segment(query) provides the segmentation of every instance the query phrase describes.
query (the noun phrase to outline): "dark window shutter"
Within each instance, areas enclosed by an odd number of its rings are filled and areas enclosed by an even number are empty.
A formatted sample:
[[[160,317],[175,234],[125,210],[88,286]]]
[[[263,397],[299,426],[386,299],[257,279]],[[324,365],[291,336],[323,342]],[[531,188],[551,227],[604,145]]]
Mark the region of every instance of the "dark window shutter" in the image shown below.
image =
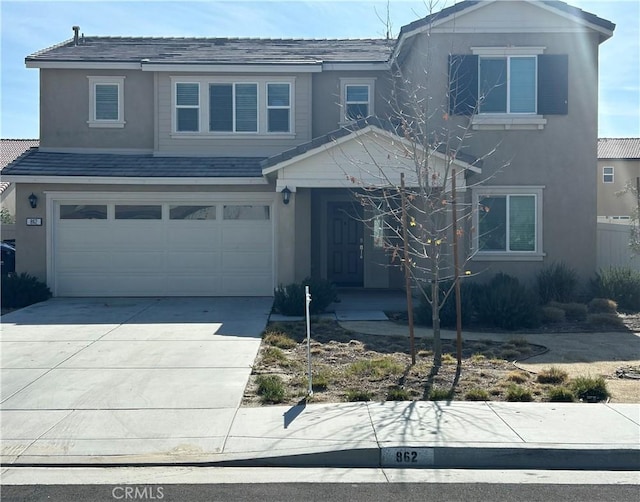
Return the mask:
[[[450,114],[461,115],[472,115],[476,109],[478,98],[478,55],[449,55],[449,110]]]
[[[559,55],[538,55],[538,114],[545,115],[555,114],[558,115],[564,115],[568,114],[568,56],[563,54]]]

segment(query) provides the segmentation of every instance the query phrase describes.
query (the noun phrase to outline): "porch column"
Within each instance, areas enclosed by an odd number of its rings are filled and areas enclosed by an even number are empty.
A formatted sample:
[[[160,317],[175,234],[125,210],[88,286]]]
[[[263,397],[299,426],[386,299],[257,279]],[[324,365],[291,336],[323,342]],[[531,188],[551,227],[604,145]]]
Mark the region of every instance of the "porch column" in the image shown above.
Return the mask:
[[[277,198],[278,209],[277,236],[276,234],[277,246],[277,285],[286,285],[295,281],[295,258],[296,240],[295,223],[296,201],[296,192],[290,194],[289,204],[284,204],[281,196]]]

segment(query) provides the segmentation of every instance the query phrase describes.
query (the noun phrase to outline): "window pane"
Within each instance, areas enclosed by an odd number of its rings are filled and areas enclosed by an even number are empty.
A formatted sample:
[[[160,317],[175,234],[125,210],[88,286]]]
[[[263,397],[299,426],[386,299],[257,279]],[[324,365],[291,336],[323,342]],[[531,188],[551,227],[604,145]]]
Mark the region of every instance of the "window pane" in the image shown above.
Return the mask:
[[[95,87],[96,112],[95,120],[118,120],[118,85],[112,84],[98,84]]]
[[[479,251],[506,251],[506,197],[481,197],[479,203]]]
[[[505,113],[507,110],[506,105],[507,87],[506,89],[507,71],[507,63],[506,58],[492,59],[494,58],[480,58],[480,96],[481,102],[480,111],[487,113]]]
[[[233,92],[233,88],[232,84],[212,84],[209,89],[210,97],[210,131],[233,131],[233,106],[232,102]]]
[[[289,84],[268,84],[268,106],[282,106],[289,107]]]
[[[161,219],[162,212],[160,205],[115,205],[115,219],[120,220],[132,219],[157,220]]]
[[[368,103],[369,99],[369,90],[368,86],[364,85],[347,85],[346,88],[346,102],[363,102]]]
[[[510,113],[535,113],[536,71],[536,58],[530,57],[526,58],[511,58],[510,63]]]
[[[107,219],[107,205],[60,205],[60,219],[98,219],[103,220]]]
[[[176,104],[179,106],[199,106],[199,85],[195,83],[177,83],[176,86]]]
[[[368,104],[347,104],[347,114],[346,112],[347,119],[354,120],[365,118],[368,116]]]
[[[243,132],[253,132],[257,131],[257,84],[236,84],[236,131]]]
[[[184,131],[193,131],[197,132],[199,129],[199,109],[195,108],[178,108],[177,111],[177,131],[183,132]]]
[[[270,207],[261,205],[225,205],[223,211],[223,218],[226,220],[270,220]]]
[[[289,132],[289,109],[268,109],[268,132]]]
[[[182,206],[184,205],[176,206],[171,205],[170,208],[170,220],[216,220],[216,206]]]
[[[535,251],[535,197],[531,196],[510,196],[509,201],[509,247],[511,251]]]

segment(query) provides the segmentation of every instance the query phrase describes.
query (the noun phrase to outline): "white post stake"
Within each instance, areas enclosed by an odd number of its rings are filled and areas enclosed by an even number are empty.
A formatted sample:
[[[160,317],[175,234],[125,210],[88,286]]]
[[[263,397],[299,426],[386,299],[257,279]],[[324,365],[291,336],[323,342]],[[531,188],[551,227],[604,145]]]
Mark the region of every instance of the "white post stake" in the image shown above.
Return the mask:
[[[305,287],[305,305],[306,319],[307,341],[307,347],[308,369],[308,396],[313,396],[312,383],[312,371],[311,362],[310,339],[310,320],[309,307],[311,300],[311,295],[309,291],[309,287],[307,284]]]

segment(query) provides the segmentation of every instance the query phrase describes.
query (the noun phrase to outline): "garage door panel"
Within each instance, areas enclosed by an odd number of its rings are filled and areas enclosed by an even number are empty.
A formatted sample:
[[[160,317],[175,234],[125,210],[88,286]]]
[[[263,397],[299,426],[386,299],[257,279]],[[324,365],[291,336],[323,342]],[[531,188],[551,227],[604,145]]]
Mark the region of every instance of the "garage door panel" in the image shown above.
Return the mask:
[[[222,294],[220,274],[182,274],[169,276],[169,282],[171,286],[172,295],[189,296],[199,296],[203,295],[214,296]]]
[[[236,252],[224,252],[222,256],[222,265],[225,270],[230,269],[242,271],[251,271],[251,273],[258,273],[265,270],[270,270],[272,265],[272,260],[271,253],[242,250]]]
[[[127,251],[119,250],[111,254],[111,262],[112,270],[117,271],[124,271],[125,273],[129,271],[135,271],[135,273],[143,272],[154,273],[162,273],[165,267],[164,251],[146,251],[142,250],[136,251]]]
[[[106,272],[112,269],[111,262],[111,253],[107,251],[78,251],[77,250],[60,253],[57,264],[58,273],[77,272]]]
[[[260,222],[260,224],[239,224],[235,227],[225,226],[222,232],[222,241],[225,249],[235,248],[239,248],[243,246],[258,246],[271,248],[272,234],[272,230],[270,226],[264,222]]]
[[[168,252],[166,255],[166,263],[169,274],[173,270],[180,270],[196,272],[200,272],[204,274],[215,274],[219,272],[220,253],[206,252],[196,252],[188,250],[184,250],[184,252]]]

